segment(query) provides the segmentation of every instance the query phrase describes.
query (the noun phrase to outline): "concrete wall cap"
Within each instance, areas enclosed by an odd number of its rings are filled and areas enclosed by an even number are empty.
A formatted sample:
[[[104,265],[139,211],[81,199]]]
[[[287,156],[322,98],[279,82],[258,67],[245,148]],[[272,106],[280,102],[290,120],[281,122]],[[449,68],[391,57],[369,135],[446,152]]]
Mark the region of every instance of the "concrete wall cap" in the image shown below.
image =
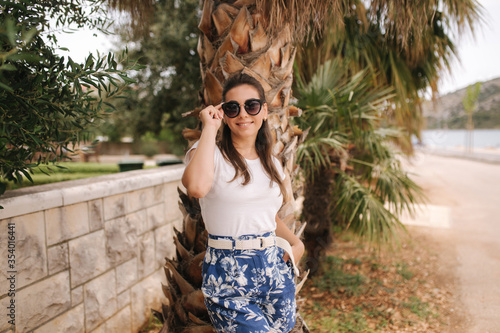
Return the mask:
[[[4,207],[0,212],[0,220],[65,205],[88,201],[113,195],[128,192],[161,184],[180,180],[185,167],[183,164],[177,164],[156,168],[131,171],[96,177],[43,185],[35,186],[8,191],[0,198],[0,206]]]

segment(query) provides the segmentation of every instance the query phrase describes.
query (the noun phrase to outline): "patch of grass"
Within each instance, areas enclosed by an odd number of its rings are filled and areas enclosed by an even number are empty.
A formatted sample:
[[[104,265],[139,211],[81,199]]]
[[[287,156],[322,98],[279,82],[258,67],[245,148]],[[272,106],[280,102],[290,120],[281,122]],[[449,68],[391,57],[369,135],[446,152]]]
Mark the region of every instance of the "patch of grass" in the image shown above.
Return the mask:
[[[146,323],[139,329],[138,333],[147,333],[158,332],[163,326],[163,325],[152,313],[149,318],[147,323]]]
[[[377,308],[370,304],[367,304],[363,303],[362,305],[366,310],[366,315],[371,318],[387,317],[386,316],[386,314],[381,310]],[[387,323],[386,321],[383,325],[385,326]]]
[[[48,175],[42,174],[38,174],[32,175],[33,183],[26,179],[24,180],[22,184],[16,183],[11,182],[7,183],[7,189],[10,190],[19,189],[17,188],[39,185],[61,182],[64,181],[80,179],[94,177],[105,175],[108,173],[71,173],[67,174],[61,173],[56,173]]]
[[[357,307],[351,312],[346,312],[333,309],[324,309],[322,318],[319,320],[314,320],[307,315],[304,318],[308,324],[311,332],[332,333],[364,332],[370,333],[377,332],[377,331],[369,327],[366,318],[367,312],[361,307]]]
[[[55,165],[50,164],[48,165],[41,165],[33,169],[34,174],[42,174],[47,173],[51,174],[58,173],[114,173],[119,171],[119,168],[117,164],[109,164],[90,162],[86,163],[80,162],[61,162]]]
[[[118,164],[104,163],[97,163],[89,162],[85,163],[81,162],[60,162],[55,165],[51,164],[47,165],[41,165],[32,169],[32,175],[33,183],[26,179],[24,179],[22,184],[11,182],[7,182],[7,190],[17,189],[23,187],[33,186],[72,180],[88,178],[111,174],[120,172]],[[143,169],[148,169],[156,166],[147,166]]]
[[[414,275],[414,273],[410,271],[407,264],[405,263],[397,263],[396,265],[397,273],[405,280],[410,280]]]
[[[332,256],[328,256],[322,266],[323,273],[319,276],[313,279],[314,286],[323,291],[336,292],[342,293],[348,296],[357,295],[363,291],[362,287],[366,279],[365,277],[359,274],[352,274],[345,272],[342,268],[346,261],[340,258]]]
[[[428,317],[433,314],[429,309],[429,304],[425,302],[422,302],[418,297],[412,296],[410,296],[408,302],[403,302],[403,306],[419,317],[419,318],[424,319]]]
[[[362,264],[362,261],[358,258],[350,258],[346,260],[345,259],[345,263],[351,264],[358,265],[358,266]]]

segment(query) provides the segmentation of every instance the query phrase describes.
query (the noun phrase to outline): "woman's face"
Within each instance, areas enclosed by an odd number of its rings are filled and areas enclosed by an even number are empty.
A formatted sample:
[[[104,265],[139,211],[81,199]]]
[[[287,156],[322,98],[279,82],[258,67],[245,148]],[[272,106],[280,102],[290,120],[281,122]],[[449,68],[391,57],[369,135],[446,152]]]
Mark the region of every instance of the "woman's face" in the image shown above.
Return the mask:
[[[234,118],[230,118],[224,115],[224,120],[231,130],[232,136],[243,137],[253,136],[256,137],[258,132],[262,125],[264,119],[267,119],[268,112],[266,103],[263,104],[260,112],[256,115],[249,115],[244,108],[245,101],[252,99],[260,99],[257,89],[250,85],[244,84],[233,88],[226,93],[225,98],[225,102],[234,101],[240,103],[240,113]]]

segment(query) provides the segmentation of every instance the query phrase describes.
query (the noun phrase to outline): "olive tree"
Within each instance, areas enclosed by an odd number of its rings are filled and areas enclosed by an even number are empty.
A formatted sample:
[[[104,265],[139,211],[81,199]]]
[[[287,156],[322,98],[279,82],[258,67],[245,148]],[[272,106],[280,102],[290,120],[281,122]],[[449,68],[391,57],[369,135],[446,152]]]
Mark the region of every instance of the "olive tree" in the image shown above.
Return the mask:
[[[87,28],[105,31],[110,22],[102,0],[31,0],[17,1],[9,0],[0,2],[0,195],[6,190],[5,181],[22,182],[24,177],[31,180],[30,169],[42,163],[54,163],[62,159],[66,151],[70,152],[80,141],[88,139],[87,126],[95,120],[113,109],[112,99],[120,94],[125,87],[133,81],[127,75],[127,71],[138,67],[128,60],[127,51],[117,56],[111,54],[94,56],[90,53],[84,63],[77,63],[69,57],[61,56],[57,53],[57,30],[69,27],[73,29]]]

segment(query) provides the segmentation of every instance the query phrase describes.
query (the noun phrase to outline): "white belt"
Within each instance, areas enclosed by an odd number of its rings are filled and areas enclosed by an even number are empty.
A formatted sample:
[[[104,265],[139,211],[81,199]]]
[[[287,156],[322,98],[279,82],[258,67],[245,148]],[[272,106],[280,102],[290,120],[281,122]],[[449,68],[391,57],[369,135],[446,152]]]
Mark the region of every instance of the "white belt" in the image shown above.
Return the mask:
[[[233,245],[233,241],[229,240],[221,239],[216,239],[208,238],[208,246],[218,249],[234,250],[249,250],[253,249],[258,250],[262,250],[266,248],[271,247],[275,245],[285,250],[288,254],[292,262],[295,274],[298,278],[299,275],[299,271],[295,263],[295,262],[291,246],[287,240],[283,238],[279,237],[271,236],[265,237],[258,237],[246,240],[238,240],[234,241],[234,247]]]

